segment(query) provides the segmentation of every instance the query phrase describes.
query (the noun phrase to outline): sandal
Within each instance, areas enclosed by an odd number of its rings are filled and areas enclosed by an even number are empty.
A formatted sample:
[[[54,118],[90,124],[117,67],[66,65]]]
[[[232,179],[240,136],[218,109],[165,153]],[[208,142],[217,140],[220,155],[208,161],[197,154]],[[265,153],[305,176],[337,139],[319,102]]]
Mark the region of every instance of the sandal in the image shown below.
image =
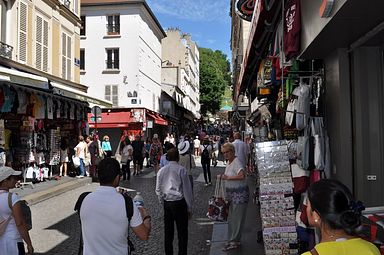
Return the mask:
[[[223,248],[222,251],[228,251],[239,248],[240,247],[240,243],[238,242],[231,242],[227,243]]]

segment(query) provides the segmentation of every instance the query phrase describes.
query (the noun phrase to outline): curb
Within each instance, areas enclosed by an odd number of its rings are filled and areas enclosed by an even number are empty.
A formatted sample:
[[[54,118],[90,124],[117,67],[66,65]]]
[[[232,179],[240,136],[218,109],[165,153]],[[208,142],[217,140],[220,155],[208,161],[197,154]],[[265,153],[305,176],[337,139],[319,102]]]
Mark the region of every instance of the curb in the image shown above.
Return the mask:
[[[27,201],[29,205],[37,204],[38,203],[48,199],[66,192],[91,183],[93,179],[89,178],[82,178],[84,179],[80,179],[63,183],[47,189],[31,194],[29,194],[21,198]]]

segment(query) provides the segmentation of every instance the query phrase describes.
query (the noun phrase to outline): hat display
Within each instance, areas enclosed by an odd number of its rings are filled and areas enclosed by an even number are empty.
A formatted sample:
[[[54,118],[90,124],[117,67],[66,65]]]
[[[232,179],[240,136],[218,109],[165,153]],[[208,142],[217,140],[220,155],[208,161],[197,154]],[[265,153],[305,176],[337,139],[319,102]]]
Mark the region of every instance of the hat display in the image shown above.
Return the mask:
[[[180,154],[184,154],[189,150],[190,144],[188,141],[182,141],[184,142],[180,142],[178,145],[178,150]]]
[[[10,176],[15,175],[19,175],[23,172],[19,171],[16,171],[10,167],[4,166],[2,167],[0,167],[0,182],[6,179]]]

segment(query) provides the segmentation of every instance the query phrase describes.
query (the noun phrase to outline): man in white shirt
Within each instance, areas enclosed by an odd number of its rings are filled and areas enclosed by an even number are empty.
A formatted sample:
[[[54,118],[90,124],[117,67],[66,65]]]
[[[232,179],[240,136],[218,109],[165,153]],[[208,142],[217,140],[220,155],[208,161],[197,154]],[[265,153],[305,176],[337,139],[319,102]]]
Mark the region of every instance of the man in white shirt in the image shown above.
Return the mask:
[[[250,149],[248,145],[244,142],[241,139],[241,135],[239,132],[235,132],[237,133],[234,133],[234,138],[235,140],[231,143],[234,145],[235,149],[235,154],[238,159],[242,165],[245,170],[246,168],[250,151]]]
[[[157,175],[156,188],[156,193],[159,199],[160,203],[163,203],[164,210],[165,254],[168,255],[173,255],[174,222],[176,222],[178,237],[178,241],[179,255],[187,255],[188,235],[188,220],[192,215],[193,197],[191,185],[186,168],[178,164],[179,158],[179,153],[176,147],[167,151],[167,159],[169,162],[167,165],[160,169]]]
[[[110,158],[106,158],[99,163],[98,168],[100,186],[96,191],[91,193],[84,198],[81,207],[80,214],[82,233],[84,244],[83,255],[127,254],[128,254],[128,245],[127,241],[128,233],[128,227],[130,226],[137,237],[142,240],[147,240],[151,229],[151,218],[143,207],[138,207],[133,203],[133,215],[130,221],[128,221],[124,197],[115,189],[120,183],[120,165],[117,160]]]

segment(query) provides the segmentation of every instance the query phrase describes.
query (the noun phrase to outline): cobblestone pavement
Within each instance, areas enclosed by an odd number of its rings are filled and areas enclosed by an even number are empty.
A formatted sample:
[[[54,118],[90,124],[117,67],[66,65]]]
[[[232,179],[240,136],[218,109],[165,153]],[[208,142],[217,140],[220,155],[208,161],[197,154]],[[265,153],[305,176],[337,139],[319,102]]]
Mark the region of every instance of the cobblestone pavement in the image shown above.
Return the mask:
[[[33,228],[30,233],[35,248],[36,254],[49,254],[76,255],[78,250],[80,229],[78,217],[73,210],[76,199],[82,192],[95,190],[99,185],[94,183],[73,190],[31,206],[33,217]],[[130,237],[135,244],[136,250],[135,254],[158,255],[164,254],[163,241],[164,237],[163,232],[163,210],[157,199],[154,191],[156,179],[153,173],[153,168],[143,170],[145,172],[138,176],[132,176],[130,181],[121,182],[121,186],[141,191],[144,198],[145,205],[148,209],[152,217],[152,229],[150,239],[146,242],[136,239],[130,231]],[[189,235],[188,254],[193,255],[208,255],[210,250],[209,241],[212,235],[212,223],[206,217],[207,204],[208,198],[214,193],[214,185],[205,187],[201,179],[202,168],[198,166],[194,172],[194,183],[195,205],[192,219],[189,224]],[[213,181],[217,173],[225,171],[223,167],[211,168],[212,176]],[[177,236],[175,232],[175,254],[177,254]],[[135,196],[134,191],[130,195]]]

